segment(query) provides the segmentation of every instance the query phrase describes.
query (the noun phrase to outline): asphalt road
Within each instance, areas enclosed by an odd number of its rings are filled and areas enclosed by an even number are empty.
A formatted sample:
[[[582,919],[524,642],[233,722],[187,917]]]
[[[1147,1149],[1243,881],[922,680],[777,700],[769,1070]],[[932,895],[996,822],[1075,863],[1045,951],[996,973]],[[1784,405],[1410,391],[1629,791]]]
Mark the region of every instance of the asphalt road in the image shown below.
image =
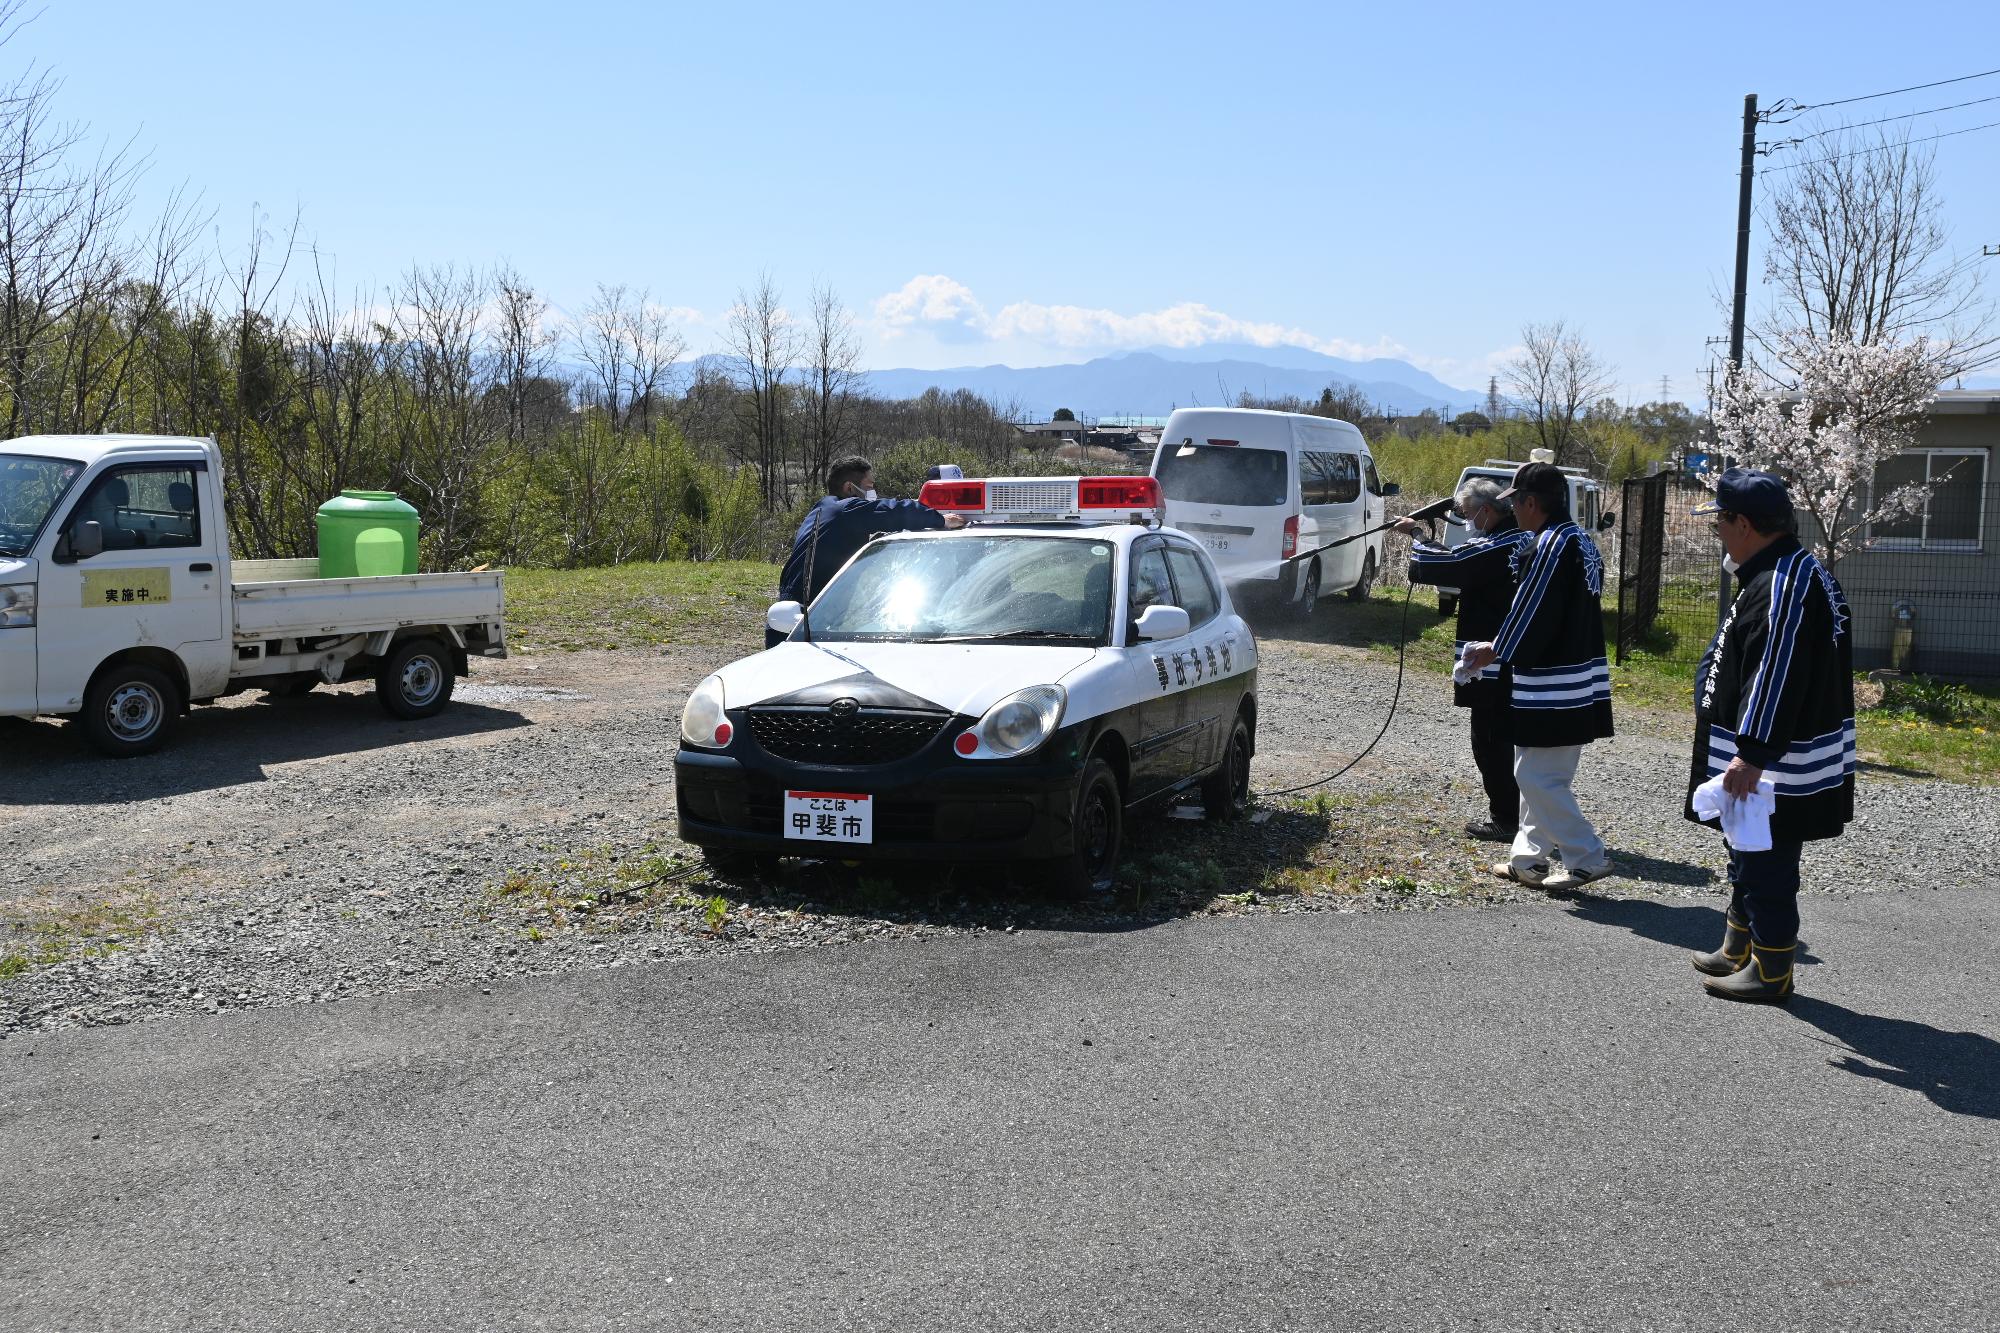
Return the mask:
[[[1801,996],[1787,1013],[1706,1000],[1680,949],[1714,943],[1718,903],[1639,899],[1398,913],[1185,921],[1118,935],[1022,934],[721,957],[346,1002],[12,1038],[0,1044],[0,1320],[5,1329],[612,1328],[758,1329],[1992,1328],[2000,1324],[2000,1009],[1992,965],[2000,901],[1988,888],[1808,899]]]

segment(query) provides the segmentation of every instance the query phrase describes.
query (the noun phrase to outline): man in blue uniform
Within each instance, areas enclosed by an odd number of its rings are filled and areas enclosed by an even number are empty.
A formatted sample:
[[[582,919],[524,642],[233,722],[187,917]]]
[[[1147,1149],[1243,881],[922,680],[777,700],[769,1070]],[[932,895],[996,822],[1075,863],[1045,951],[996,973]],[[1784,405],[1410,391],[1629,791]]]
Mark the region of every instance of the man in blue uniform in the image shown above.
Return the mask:
[[[874,536],[891,532],[964,527],[964,515],[940,513],[914,500],[884,500],[877,497],[871,461],[856,455],[834,462],[826,477],[827,494],[805,515],[780,575],[779,599],[809,604],[847,561]],[[766,628],[767,649],[784,641],[785,636]]]
[[[1513,601],[1515,564],[1522,546],[1532,546],[1534,537],[1518,526],[1510,502],[1499,500],[1500,483],[1480,476],[1466,481],[1454,496],[1454,506],[1475,534],[1455,548],[1417,539],[1417,523],[1405,517],[1394,526],[1412,539],[1409,580],[1458,589],[1456,651],[1462,653],[1468,643],[1488,641],[1496,634]],[[1498,665],[1490,665],[1463,683],[1454,682],[1454,704],[1469,711],[1472,753],[1488,799],[1489,818],[1464,826],[1470,837],[1511,843],[1518,831],[1520,792],[1513,774],[1514,752],[1507,691]]]
[[[1520,883],[1557,890],[1574,889],[1612,873],[1607,849],[1576,801],[1572,786],[1585,744],[1613,735],[1610,680],[1601,617],[1602,559],[1592,539],[1569,515],[1567,477],[1551,463],[1522,464],[1502,499],[1511,499],[1519,525],[1536,536],[1516,549],[1517,586],[1509,610],[1490,642],[1469,644],[1461,660],[1470,671],[1503,664],[1515,754],[1515,778],[1521,792],[1521,819],[1508,860],[1493,865],[1493,872]],[[1560,854],[1564,870],[1551,874],[1551,854]]]
[[[1696,731],[1686,817],[1704,823],[1695,791],[1714,780],[1722,784],[1721,823],[1736,826],[1726,844],[1731,895],[1721,947],[1692,959],[1710,994],[1735,1001],[1784,1004],[1791,996],[1799,917],[1797,900],[1802,842],[1837,837],[1852,818],[1857,758],[1848,605],[1836,580],[1795,538],[1795,511],[1782,480],[1768,473],[1732,467],[1719,479],[1713,501],[1693,510],[1715,515],[1715,531],[1737,580],[1737,597],[1696,673]]]

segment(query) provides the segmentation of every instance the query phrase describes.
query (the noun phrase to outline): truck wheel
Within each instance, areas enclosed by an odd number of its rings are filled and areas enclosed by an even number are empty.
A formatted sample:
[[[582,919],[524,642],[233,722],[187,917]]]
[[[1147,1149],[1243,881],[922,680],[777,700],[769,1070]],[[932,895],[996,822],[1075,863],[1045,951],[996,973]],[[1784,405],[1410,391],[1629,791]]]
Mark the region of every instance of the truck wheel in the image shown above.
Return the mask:
[[[1250,765],[1254,747],[1248,722],[1239,714],[1235,720],[1221,765],[1200,785],[1205,817],[1210,821],[1231,822],[1239,818],[1249,809]]]
[[[1062,893],[1078,897],[1110,894],[1114,888],[1122,838],[1123,800],[1117,777],[1110,764],[1100,756],[1093,756],[1084,769],[1075,815],[1074,850],[1054,864],[1057,886]]]
[[[1367,599],[1371,591],[1376,575],[1376,554],[1371,550],[1366,555],[1360,580],[1347,591],[1348,599],[1355,601],[1362,601]]]
[[[1293,605],[1293,612],[1296,619],[1302,622],[1310,622],[1320,594],[1321,574],[1319,562],[1315,559],[1308,566],[1303,587],[1300,596]]]
[[[376,694],[379,702],[392,715],[407,720],[418,720],[435,716],[449,703],[456,682],[450,654],[437,640],[420,637],[398,644],[384,661],[376,676]]]
[[[87,695],[81,719],[87,739],[103,754],[117,758],[138,756],[156,749],[165,739],[180,711],[179,691],[172,681],[159,670],[136,663],[108,668],[93,683]]]

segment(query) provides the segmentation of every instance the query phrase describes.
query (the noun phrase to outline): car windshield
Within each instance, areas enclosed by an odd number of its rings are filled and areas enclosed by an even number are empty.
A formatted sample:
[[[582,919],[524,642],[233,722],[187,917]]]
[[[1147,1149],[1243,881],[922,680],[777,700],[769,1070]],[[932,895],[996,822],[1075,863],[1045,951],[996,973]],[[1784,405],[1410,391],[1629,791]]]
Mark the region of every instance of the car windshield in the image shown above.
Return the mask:
[[[1077,538],[983,535],[878,542],[865,548],[811,606],[809,629],[814,641],[1008,642],[1104,645],[1108,642],[1114,550],[1110,541]]]
[[[23,455],[0,454],[0,556],[27,555],[60,499],[85,469],[79,461]]]
[[[1285,453],[1265,449],[1185,444],[1163,448],[1155,471],[1166,500],[1230,506],[1273,506],[1286,504],[1288,496],[1288,465]]]

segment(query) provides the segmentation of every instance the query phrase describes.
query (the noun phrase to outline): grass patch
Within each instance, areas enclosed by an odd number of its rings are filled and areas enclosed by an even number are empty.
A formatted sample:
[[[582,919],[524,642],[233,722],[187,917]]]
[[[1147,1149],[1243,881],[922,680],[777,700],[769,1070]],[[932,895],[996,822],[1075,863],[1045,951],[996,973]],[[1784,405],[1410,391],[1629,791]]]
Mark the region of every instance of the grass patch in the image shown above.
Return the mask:
[[[686,561],[571,570],[509,569],[506,580],[510,640],[522,651],[637,648],[678,643],[739,646],[760,640],[764,613],[777,594],[778,566],[763,562],[700,562]]]
[[[537,942],[558,931],[616,932],[632,928],[663,913],[677,913],[713,934],[720,934],[729,923],[732,904],[708,881],[704,862],[694,853],[647,844],[636,851],[622,853],[604,845],[566,853],[542,868],[514,870],[490,888],[477,916],[481,922],[505,921],[515,926],[523,939]]]
[[[59,902],[44,899],[0,904],[0,980],[12,979],[37,968],[75,959],[106,957],[158,932],[164,923],[164,909],[155,893],[127,882],[96,900]]]

